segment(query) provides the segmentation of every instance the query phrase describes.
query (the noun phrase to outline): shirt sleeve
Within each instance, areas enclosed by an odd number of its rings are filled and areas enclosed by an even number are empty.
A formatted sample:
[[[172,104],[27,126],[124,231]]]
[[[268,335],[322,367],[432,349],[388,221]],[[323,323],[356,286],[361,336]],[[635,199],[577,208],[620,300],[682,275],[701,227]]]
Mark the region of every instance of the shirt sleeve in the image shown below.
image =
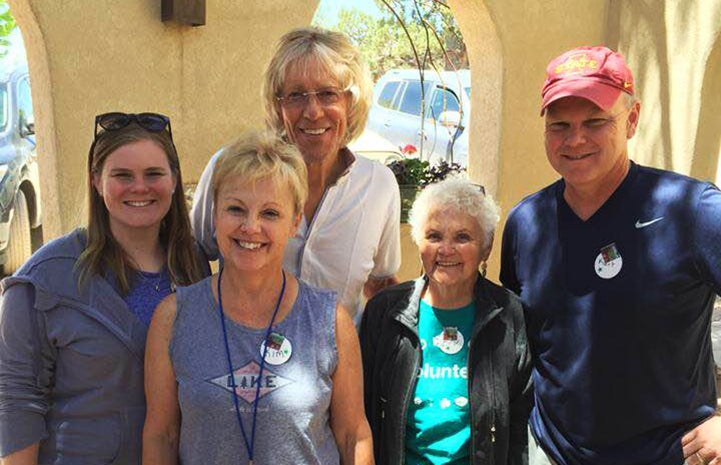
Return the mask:
[[[12,453],[23,449],[47,437],[45,416],[49,408],[50,382],[55,360],[53,353],[43,341],[47,341],[43,324],[33,307],[34,291],[31,284],[17,284],[10,287],[5,291],[0,304],[0,457],[4,457]]]
[[[378,247],[374,259],[374,266],[369,276],[377,279],[389,277],[397,273],[400,267],[401,261],[400,230],[400,194],[398,186],[393,175],[387,167],[383,166],[381,168],[385,170],[382,182],[390,184],[390,201],[388,207],[388,211]]]
[[[701,194],[696,211],[694,238],[696,249],[696,263],[702,278],[712,286],[717,295],[721,295],[721,190],[710,184]]]
[[[214,206],[212,188],[212,176],[215,164],[221,152],[219,151],[212,156],[205,168],[200,178],[193,195],[193,205],[190,213],[192,230],[195,238],[208,259],[212,261],[219,258],[219,252],[215,235],[215,229],[213,219],[213,210]]]
[[[506,222],[503,232],[501,250],[501,258],[500,281],[504,287],[519,295],[521,291],[515,268],[516,264],[515,223],[513,219],[513,213],[512,211]]]

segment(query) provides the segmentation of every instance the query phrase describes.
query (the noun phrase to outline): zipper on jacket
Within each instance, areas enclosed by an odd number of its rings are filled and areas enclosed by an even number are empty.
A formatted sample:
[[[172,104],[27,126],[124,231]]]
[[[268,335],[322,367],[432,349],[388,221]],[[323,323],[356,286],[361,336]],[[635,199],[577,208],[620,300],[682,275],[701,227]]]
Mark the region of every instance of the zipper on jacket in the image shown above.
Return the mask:
[[[385,422],[385,412],[387,401],[385,397],[379,395],[379,399],[380,403],[379,408],[379,413],[377,413],[378,418],[376,419],[378,426],[377,432],[374,432],[374,439],[377,437],[378,440],[373,440],[373,450],[374,456],[377,456],[383,448],[384,437],[386,433],[385,431],[386,427]]]
[[[415,360],[411,383],[408,383],[408,388],[405,393],[402,403],[400,441],[400,462],[401,464],[405,463],[405,441],[407,422],[407,411],[409,404],[411,395],[417,385],[418,375],[418,371],[420,363],[421,353],[422,355],[421,348],[420,339],[416,333],[416,339],[418,346],[418,350],[415,351]]]
[[[474,463],[476,454],[476,447],[474,439],[475,423],[476,425],[475,414],[475,410],[472,403],[473,398],[472,393],[473,367],[475,365],[472,361],[474,342],[481,331],[490,321],[489,319],[483,326],[478,328],[471,336],[468,347],[469,353],[467,364],[467,368],[469,376],[468,387],[467,385],[470,410],[471,424],[471,463]],[[495,391],[490,380],[490,402],[491,400],[489,411],[491,417],[490,426],[488,433],[490,437],[491,446],[487,464],[492,465],[495,463],[495,444],[496,440],[495,413]],[[492,356],[489,356],[489,365],[490,369],[489,373],[492,379],[493,369]]]
[[[493,385],[494,377],[493,379],[494,371],[492,355],[491,353],[488,360],[490,369],[490,380],[489,382],[491,386],[491,401],[490,410],[491,422],[490,435],[491,443],[490,464],[495,463],[496,434],[495,419],[495,406],[496,399],[495,392],[495,388]]]
[[[476,422],[475,417],[475,411],[472,400],[473,399],[472,392],[473,371],[472,367],[471,358],[473,353],[472,348],[474,339],[477,334],[475,333],[471,335],[468,347],[467,370],[469,375],[467,385],[469,404],[471,423],[470,427],[471,433],[470,437],[471,449],[471,457],[470,462],[474,463],[476,454],[476,450],[474,436],[475,427],[474,426]]]

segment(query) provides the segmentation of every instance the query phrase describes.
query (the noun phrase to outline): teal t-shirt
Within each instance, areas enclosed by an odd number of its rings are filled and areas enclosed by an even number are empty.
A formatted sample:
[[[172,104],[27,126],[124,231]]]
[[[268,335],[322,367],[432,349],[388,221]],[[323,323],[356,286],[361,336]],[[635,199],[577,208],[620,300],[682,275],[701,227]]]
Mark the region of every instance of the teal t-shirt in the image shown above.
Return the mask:
[[[418,327],[424,364],[419,371],[414,394],[407,412],[406,441],[406,465],[434,464],[457,465],[470,463],[470,414],[468,394],[468,374],[467,370],[468,346],[473,326],[475,309],[474,303],[458,309],[436,309],[421,300]]]

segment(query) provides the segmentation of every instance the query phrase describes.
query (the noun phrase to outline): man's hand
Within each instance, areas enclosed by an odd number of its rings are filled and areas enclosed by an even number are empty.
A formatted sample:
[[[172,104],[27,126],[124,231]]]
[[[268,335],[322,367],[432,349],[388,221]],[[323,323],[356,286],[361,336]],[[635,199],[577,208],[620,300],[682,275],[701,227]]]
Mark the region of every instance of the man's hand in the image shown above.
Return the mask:
[[[369,277],[367,282],[365,284],[363,289],[365,298],[369,299],[386,287],[393,285],[398,284],[398,279],[393,275],[388,277],[379,279],[377,278]]]
[[[684,435],[681,441],[684,457],[688,465],[721,465],[721,417],[717,416],[713,416],[708,419]]]

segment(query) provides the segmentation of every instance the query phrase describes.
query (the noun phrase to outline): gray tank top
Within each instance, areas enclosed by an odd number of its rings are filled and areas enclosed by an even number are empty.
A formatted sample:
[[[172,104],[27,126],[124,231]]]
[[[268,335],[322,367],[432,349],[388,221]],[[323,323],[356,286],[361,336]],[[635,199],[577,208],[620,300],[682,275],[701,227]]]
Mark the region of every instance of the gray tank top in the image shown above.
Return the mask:
[[[332,389],[331,377],[337,365],[337,351],[335,339],[335,293],[313,288],[300,281],[296,302],[285,319],[274,326],[265,366],[261,380],[254,446],[254,462],[259,465],[304,464],[339,464],[339,455],[329,423],[329,412]],[[180,462],[184,465],[232,465],[248,463],[248,455],[237,420],[229,380],[228,365],[218,307],[211,292],[210,277],[191,286],[177,288],[177,313],[170,345],[170,356],[178,384],[178,394],[181,413]],[[261,345],[266,329],[251,329],[225,318],[238,400],[246,434],[250,438],[254,400],[261,358]]]

